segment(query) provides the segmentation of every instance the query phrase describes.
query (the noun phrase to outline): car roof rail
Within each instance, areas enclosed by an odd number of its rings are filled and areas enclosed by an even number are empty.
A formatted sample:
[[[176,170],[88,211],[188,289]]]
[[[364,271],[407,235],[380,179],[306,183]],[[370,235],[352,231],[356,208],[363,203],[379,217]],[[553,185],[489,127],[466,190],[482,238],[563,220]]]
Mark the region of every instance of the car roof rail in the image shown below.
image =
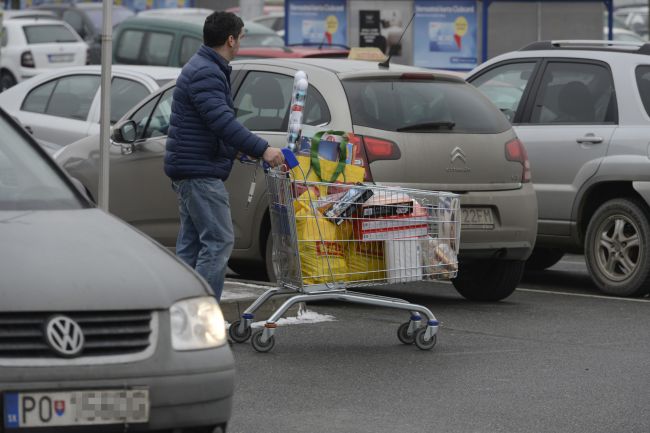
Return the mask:
[[[587,40],[548,40],[544,41],[537,41],[529,44],[520,49],[520,51],[545,50],[562,49],[578,49],[601,50],[605,49],[614,51],[633,52],[641,54],[650,54],[650,42],[645,43],[633,41]]]

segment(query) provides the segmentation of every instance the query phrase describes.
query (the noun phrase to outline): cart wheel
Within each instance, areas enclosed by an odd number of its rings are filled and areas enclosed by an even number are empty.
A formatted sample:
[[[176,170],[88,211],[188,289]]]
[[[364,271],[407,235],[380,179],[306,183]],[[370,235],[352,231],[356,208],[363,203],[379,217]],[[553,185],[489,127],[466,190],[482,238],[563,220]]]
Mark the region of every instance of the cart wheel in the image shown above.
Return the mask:
[[[246,327],[243,333],[239,333],[239,326],[242,321],[239,320],[232,323],[229,328],[228,333],[232,341],[238,343],[243,343],[247,341],[251,336],[252,331],[251,327]]]
[[[426,325],[425,327],[419,328],[414,334],[415,345],[422,350],[428,350],[432,349],[435,345],[437,340],[437,336],[435,334],[429,341],[425,340],[424,336],[427,329]]]
[[[410,322],[406,322],[399,326],[397,332],[398,339],[404,344],[405,344],[409,345],[414,343],[415,341],[415,332],[410,335],[408,335],[407,331],[408,331],[410,324]]]
[[[273,335],[264,343],[261,342],[261,338],[264,330],[259,330],[254,333],[251,338],[251,342],[254,349],[259,352],[267,352],[271,350],[275,344],[275,340]]]

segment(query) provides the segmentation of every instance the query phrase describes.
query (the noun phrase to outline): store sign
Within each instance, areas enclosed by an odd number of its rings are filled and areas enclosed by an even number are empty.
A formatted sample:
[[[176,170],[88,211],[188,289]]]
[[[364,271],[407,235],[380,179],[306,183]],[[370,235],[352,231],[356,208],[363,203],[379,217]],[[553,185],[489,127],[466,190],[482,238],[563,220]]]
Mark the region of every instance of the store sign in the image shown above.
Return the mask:
[[[416,0],[414,4],[416,14],[414,22],[414,65],[419,66],[439,69],[470,70],[478,64],[477,43],[477,5],[475,0]]]
[[[285,15],[287,19],[287,29],[286,40],[288,45],[297,44],[320,45],[324,46],[333,45],[348,45],[347,36],[347,23],[346,0],[286,0],[285,5]]]

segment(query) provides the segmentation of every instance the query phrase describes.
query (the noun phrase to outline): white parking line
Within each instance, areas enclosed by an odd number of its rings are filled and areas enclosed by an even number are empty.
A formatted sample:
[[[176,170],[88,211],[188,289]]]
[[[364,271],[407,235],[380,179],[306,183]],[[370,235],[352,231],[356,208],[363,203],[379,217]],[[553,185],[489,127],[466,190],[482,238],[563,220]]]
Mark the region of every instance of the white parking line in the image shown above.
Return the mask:
[[[598,299],[612,300],[634,302],[649,303],[650,299],[628,298],[610,296],[598,295],[585,294],[553,291],[534,289],[517,288],[516,290],[519,291],[539,293],[546,294],[552,294],[570,296],[582,297]]]

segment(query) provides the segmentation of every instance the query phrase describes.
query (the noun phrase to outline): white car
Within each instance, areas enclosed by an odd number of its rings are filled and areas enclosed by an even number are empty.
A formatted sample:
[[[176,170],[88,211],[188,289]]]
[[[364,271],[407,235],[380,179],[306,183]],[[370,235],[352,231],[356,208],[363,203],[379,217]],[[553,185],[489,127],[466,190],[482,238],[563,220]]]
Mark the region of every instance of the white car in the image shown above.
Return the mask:
[[[6,20],[3,24],[2,39],[0,53],[0,91],[3,91],[24,80],[30,78],[48,70],[71,66],[87,64],[88,46],[67,23],[54,19],[28,18]]]
[[[62,146],[90,135],[98,134],[100,129],[100,95],[101,65],[85,65],[46,72],[0,93],[0,106],[16,119],[38,139]],[[181,68],[125,65],[113,65],[112,70],[111,103],[111,122],[118,120],[134,105],[166,83],[177,78]]]

